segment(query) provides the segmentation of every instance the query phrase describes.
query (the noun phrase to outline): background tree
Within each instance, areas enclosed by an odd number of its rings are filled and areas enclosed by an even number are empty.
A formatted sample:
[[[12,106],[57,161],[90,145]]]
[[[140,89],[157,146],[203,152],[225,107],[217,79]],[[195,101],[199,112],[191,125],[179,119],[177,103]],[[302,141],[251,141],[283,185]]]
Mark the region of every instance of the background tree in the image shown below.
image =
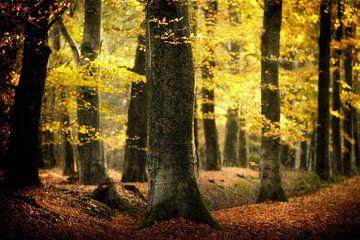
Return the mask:
[[[218,139],[218,134],[216,126],[215,107],[215,95],[214,70],[215,66],[214,55],[214,51],[210,45],[206,46],[208,54],[208,58],[204,60],[202,68],[202,79],[206,82],[206,86],[202,87],[202,106],[201,108],[203,116],[203,120],[205,140],[206,157],[205,170],[221,170],[221,157],[219,144]],[[205,21],[206,25],[208,28],[209,34],[213,34],[210,29],[216,24],[217,12],[218,5],[217,1],[209,1],[204,5]]]
[[[149,148],[148,167],[150,178],[148,209],[141,227],[152,225],[154,221],[170,219],[176,217],[183,217],[198,222],[206,223],[213,227],[219,227],[218,223],[213,219],[203,203],[196,181],[195,172],[193,137],[194,73],[191,45],[187,40],[190,36],[189,29],[188,8],[187,1],[171,1],[153,0],[147,2],[146,8],[147,50],[147,69],[149,100]]]
[[[79,134],[80,145],[78,145],[80,162],[80,184],[94,184],[104,182],[106,177],[106,172],[105,161],[102,148],[102,143],[100,139],[100,126],[99,103],[99,98],[97,86],[96,82],[94,87],[80,86],[77,88],[78,94],[78,122],[80,127]],[[84,74],[92,78],[96,79],[100,76],[97,73],[98,69],[88,61],[94,61],[97,57],[99,53],[101,45],[100,32],[101,34],[101,21],[102,5],[101,0],[85,0],[85,10],[83,40],[81,46],[81,53],[83,60],[82,65],[86,65]]]
[[[147,181],[146,170],[146,155],[147,148],[146,144],[147,140],[147,99],[146,82],[140,81],[138,82],[132,82],[131,87],[131,97],[128,112],[128,120],[127,135],[124,164],[122,179],[123,182],[143,182]],[[145,40],[143,35],[140,35],[138,39],[138,45],[135,58],[135,65],[133,69],[134,72],[141,75],[145,75]]]
[[[263,23],[264,31],[261,40],[261,112],[269,123],[265,123],[262,129],[261,152],[260,189],[257,201],[258,202],[269,200],[285,201],[287,200],[282,187],[279,169],[280,165],[279,159],[280,141],[279,137],[269,136],[269,125],[274,124],[279,124],[280,120],[280,106],[279,85],[278,78],[280,39],[282,12],[282,0],[266,0],[264,7],[264,18]]]
[[[319,46],[319,69],[318,102],[318,110],[317,133],[316,162],[315,172],[318,174],[321,179],[328,180],[330,175],[329,162],[329,97],[330,75],[330,51],[331,29],[331,0],[322,0],[320,7],[320,34],[318,42]]]

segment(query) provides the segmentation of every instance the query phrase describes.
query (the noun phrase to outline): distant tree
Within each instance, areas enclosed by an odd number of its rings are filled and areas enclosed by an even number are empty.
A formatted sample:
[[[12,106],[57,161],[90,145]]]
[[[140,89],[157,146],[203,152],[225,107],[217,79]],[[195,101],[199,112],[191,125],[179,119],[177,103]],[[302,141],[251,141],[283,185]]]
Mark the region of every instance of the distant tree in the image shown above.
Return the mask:
[[[78,98],[78,109],[77,113],[78,117],[78,123],[80,127],[85,128],[86,131],[79,132],[79,139],[80,143],[78,147],[80,163],[79,170],[79,180],[81,184],[95,184],[104,182],[106,178],[106,171],[105,160],[102,147],[102,141],[99,139],[100,133],[99,95],[97,86],[77,86]],[[81,65],[85,65],[86,73],[84,74],[92,76],[94,79],[98,78],[97,69],[90,61],[94,61],[99,54],[101,41],[100,37],[101,29],[101,19],[102,5],[101,0],[85,0],[85,12],[83,38],[81,46],[81,54],[82,58]]]
[[[221,170],[221,157],[219,144],[218,139],[218,135],[216,126],[215,109],[215,99],[214,80],[214,76],[213,71],[215,66],[214,55],[214,51],[211,46],[207,46],[208,52],[208,58],[204,62],[202,68],[202,78],[208,85],[202,88],[202,108],[204,131],[205,137],[206,159],[205,170]],[[216,22],[218,8],[218,4],[216,0],[212,0],[207,2],[204,8],[206,26],[210,28],[214,26]],[[212,32],[209,29],[209,34]]]
[[[247,139],[245,127],[245,120],[241,113],[238,121],[238,129],[239,127],[238,136],[238,161],[241,167],[247,167],[248,165],[248,158],[247,143]]]
[[[238,120],[238,113],[237,109],[228,109],[227,120],[225,128],[225,132],[224,153],[224,165],[227,166],[237,166],[239,165],[237,155],[237,146]]]
[[[148,89],[149,113],[149,145],[148,168],[150,178],[148,210],[140,227],[147,227],[159,220],[165,220],[177,217],[183,217],[194,221],[208,224],[212,227],[221,227],[212,217],[202,201],[196,180],[194,156],[193,133],[194,92],[194,68],[192,60],[192,49],[187,40],[189,36],[188,1],[178,1],[148,0],[146,6],[146,25],[147,32],[146,41]],[[165,35],[171,31],[172,35]]]
[[[127,134],[123,173],[122,178],[122,182],[143,182],[147,181],[146,170],[146,155],[147,129],[147,99],[146,82],[131,82],[131,91],[130,102],[128,112],[128,119]],[[138,45],[135,58],[135,64],[133,71],[141,75],[145,75],[145,40],[143,35],[138,36]]]
[[[351,103],[351,99],[348,99],[344,105],[344,121],[343,125],[344,135],[344,146],[345,150],[343,155],[344,175],[349,176],[351,172],[351,165],[353,145],[352,141],[353,139],[353,108]],[[343,90],[350,95],[353,84],[353,45],[349,43],[345,50],[344,71],[345,69],[345,82],[350,87]],[[349,26],[345,28],[345,37],[349,39],[353,36],[354,31],[353,26]]]
[[[315,171],[321,179],[328,180],[330,176],[329,165],[329,114],[329,97],[330,75],[330,51],[331,29],[331,0],[322,0],[320,6],[320,34],[318,42],[319,46],[319,61],[318,106],[317,136],[316,157]]]
[[[341,146],[341,135],[340,118],[337,116],[332,116],[331,122],[332,134],[332,146],[333,172],[336,174],[343,174],[343,167],[341,151],[342,147]],[[334,57],[335,61],[334,66],[335,68],[333,72],[333,89],[332,96],[333,102],[332,111],[336,112],[340,114],[341,110],[340,89],[340,69],[342,55],[342,51],[340,47],[334,50]],[[338,0],[337,7],[337,17],[339,21],[339,25],[336,29],[334,40],[338,42],[342,41],[343,33],[343,16],[344,6],[342,0]]]
[[[301,142],[300,149],[300,169],[305,170],[308,168],[308,145],[307,140],[305,140]]]
[[[279,84],[278,75],[279,65],[280,36],[282,16],[282,0],[265,0],[263,24],[264,30],[261,40],[261,112],[266,119],[266,121],[270,121],[270,123],[279,124],[280,120],[280,107]],[[260,189],[257,202],[262,202],[267,200],[284,201],[288,201],[283,191],[279,169],[280,165],[279,153],[280,147],[280,138],[277,136],[271,136],[267,135],[270,130],[268,124],[265,124],[262,129],[261,152],[260,175]]]

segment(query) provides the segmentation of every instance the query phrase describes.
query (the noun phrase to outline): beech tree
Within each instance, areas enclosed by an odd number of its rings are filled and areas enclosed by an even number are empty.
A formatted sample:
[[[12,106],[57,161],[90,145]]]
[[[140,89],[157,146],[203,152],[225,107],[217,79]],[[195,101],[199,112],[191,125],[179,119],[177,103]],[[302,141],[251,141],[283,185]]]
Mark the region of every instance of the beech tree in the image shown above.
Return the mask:
[[[220,149],[218,139],[218,135],[216,126],[215,107],[215,91],[214,76],[213,72],[215,67],[214,55],[214,51],[211,46],[207,45],[207,50],[209,55],[207,60],[205,58],[202,68],[202,79],[206,82],[206,86],[202,88],[202,109],[205,140],[206,157],[205,168],[207,170],[221,170],[221,160]],[[206,25],[209,29],[215,25],[217,16],[218,6],[217,1],[209,1],[204,8]]]
[[[99,103],[99,96],[97,86],[78,86],[77,90],[78,92],[78,123],[80,127],[85,129],[87,131],[79,131],[79,137],[80,143],[78,147],[79,151],[80,165],[80,184],[95,184],[104,182],[106,178],[106,174],[105,159],[103,154],[102,143],[100,139],[100,126]],[[85,0],[85,13],[83,39],[81,46],[81,50],[82,60],[81,64],[86,66],[85,71],[88,72],[84,75],[89,75],[94,78],[97,78],[97,69],[89,61],[94,61],[98,55],[100,50],[101,17],[102,7],[101,0]]]
[[[18,187],[29,186],[36,186],[40,185],[40,180],[38,174],[38,166],[41,159],[39,128],[41,105],[47,71],[47,64],[51,50],[47,45],[47,34],[50,27],[56,20],[56,16],[61,13],[66,9],[66,5],[57,4],[58,13],[56,15],[52,14],[52,6],[49,1],[31,1],[18,6],[24,9],[28,15],[27,16],[30,20],[26,20],[24,32],[25,35],[21,74],[19,83],[16,89],[14,102],[11,115],[11,124],[9,148],[8,154],[6,158],[6,172],[8,180],[10,184]]]
[[[319,69],[318,82],[318,106],[317,135],[316,156],[315,171],[321,179],[328,180],[330,176],[329,165],[329,114],[329,97],[330,75],[330,51],[331,29],[331,0],[322,0],[320,7],[320,34],[318,42],[319,46]]]
[[[188,1],[178,1],[150,0],[146,4],[146,44],[149,112],[149,147],[148,168],[150,179],[148,209],[141,226],[146,227],[151,225],[158,220],[164,220],[179,217],[183,217],[198,222],[205,223],[217,228],[221,227],[212,217],[203,202],[196,181],[193,138],[194,83],[194,70],[191,45],[188,41],[189,35]]]
[[[331,122],[332,136],[332,154],[334,169],[333,169],[335,174],[343,174],[343,169],[341,149],[341,133],[340,120],[339,116],[332,116]],[[333,85],[332,83],[333,89],[332,96],[333,102],[332,111],[341,114],[340,84],[340,70],[342,55],[342,51],[340,47],[334,50],[334,57],[335,61],[334,66],[335,68],[333,72]],[[339,21],[339,25],[336,29],[334,40],[338,42],[342,41],[343,33],[343,16],[344,6],[342,0],[338,0],[337,7],[337,18]]]
[[[270,124],[269,124],[265,123],[262,129],[260,173],[260,188],[257,202],[262,202],[267,200],[284,201],[288,201],[283,191],[279,169],[280,165],[280,138],[277,136],[269,136],[270,125],[280,123],[280,107],[279,84],[278,78],[279,62],[280,37],[282,13],[282,0],[265,0],[263,23],[264,31],[261,40],[261,112]]]
[[[126,140],[124,164],[122,179],[123,182],[143,182],[147,181],[146,170],[146,159],[147,125],[147,99],[146,82],[140,82],[131,82],[131,91],[130,102],[128,112],[127,138]],[[145,75],[145,40],[143,35],[138,36],[138,45],[135,58],[135,64],[133,71],[141,75]]]

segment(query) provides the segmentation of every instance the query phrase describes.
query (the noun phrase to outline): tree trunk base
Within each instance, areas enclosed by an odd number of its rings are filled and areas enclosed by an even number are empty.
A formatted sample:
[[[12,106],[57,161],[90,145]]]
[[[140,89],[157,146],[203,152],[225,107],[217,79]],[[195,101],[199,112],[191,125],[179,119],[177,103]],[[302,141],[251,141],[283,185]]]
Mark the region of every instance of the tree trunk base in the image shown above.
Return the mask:
[[[215,229],[222,229],[222,226],[213,218],[203,202],[197,185],[195,180],[188,181],[188,186],[187,208],[185,214],[181,216],[175,211],[176,207],[176,198],[170,198],[159,203],[155,205],[149,210],[147,211],[143,220],[140,225],[140,229],[149,227],[153,225],[156,221],[165,220],[169,220],[173,218],[180,217],[184,217],[184,218],[198,223],[202,223],[207,224],[211,227]]]

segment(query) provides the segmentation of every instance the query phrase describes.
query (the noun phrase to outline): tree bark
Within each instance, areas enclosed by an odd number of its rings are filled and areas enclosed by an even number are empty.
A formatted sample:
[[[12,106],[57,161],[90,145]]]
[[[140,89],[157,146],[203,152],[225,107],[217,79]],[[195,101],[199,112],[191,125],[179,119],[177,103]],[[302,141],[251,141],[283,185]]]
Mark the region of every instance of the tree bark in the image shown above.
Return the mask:
[[[264,16],[263,23],[264,31],[261,40],[261,114],[269,121],[278,125],[280,121],[280,107],[279,84],[278,74],[279,68],[280,33],[281,29],[282,9],[282,0],[266,0],[264,7]],[[279,155],[280,143],[280,138],[276,137],[266,136],[266,133],[270,130],[268,125],[265,125],[262,129],[260,175],[260,187],[257,202],[261,202],[269,200],[278,201],[287,201],[281,184]]]
[[[247,143],[247,140],[245,126],[245,120],[243,116],[240,116],[239,120],[238,143],[238,161],[240,165],[240,167],[242,167],[246,168],[248,165]]]
[[[344,146],[345,150],[343,155],[344,173],[348,177],[351,173],[351,167],[352,153],[353,145],[352,147],[353,133],[353,124],[352,126],[353,119],[352,115],[353,111],[350,98],[344,105],[344,120],[343,124],[344,136]],[[344,63],[345,75],[345,81],[348,86],[352,89],[353,76],[353,65],[352,67],[353,58],[352,51],[354,47],[350,44],[345,51],[345,59]],[[352,37],[353,30],[352,27],[347,27],[345,34],[346,38]],[[350,93],[351,89],[344,89],[345,92]]]
[[[308,148],[307,140],[305,140],[301,142],[301,147],[299,148],[301,148],[300,152],[301,150],[300,157],[300,169],[305,170],[307,170],[308,166],[308,160],[307,156]]]
[[[204,62],[202,69],[202,76],[203,80],[209,82],[209,86],[202,88],[202,109],[204,129],[205,139],[206,159],[205,170],[221,170],[221,157],[219,144],[218,139],[218,135],[216,126],[215,107],[215,98],[214,81],[213,70],[215,66],[214,57],[214,53],[210,46],[207,46],[209,53],[209,57]],[[205,10],[205,18],[206,26],[210,28],[214,26],[216,22],[217,8],[217,1],[209,1]],[[210,30],[209,29],[209,34],[212,34]]]
[[[80,145],[78,146],[80,162],[79,170],[80,183],[85,185],[103,183],[106,179],[106,168],[105,159],[102,152],[102,142],[99,138],[100,134],[99,96],[97,87],[82,86],[78,86],[77,90],[78,94],[78,109],[77,113],[79,126],[84,127],[89,131],[85,133],[79,132]],[[100,50],[101,15],[101,0],[85,0],[85,14],[83,38],[81,47],[81,51],[83,62],[81,65],[86,65],[87,74],[93,75],[94,80],[98,78],[97,73],[97,69],[92,66],[85,60],[94,61],[98,55]],[[90,106],[85,106],[85,104]]]
[[[237,149],[238,143],[237,145],[238,124],[238,113],[237,109],[228,109],[228,112],[225,133],[224,154],[224,165],[227,166],[239,166],[239,164],[237,156]]]
[[[280,161],[283,165],[284,166],[290,169],[294,169],[295,167],[295,153],[294,149],[291,149],[289,145],[285,144],[282,144],[280,148]]]
[[[328,180],[330,176],[329,165],[329,120],[330,116],[329,109],[329,97],[330,75],[330,51],[331,29],[331,0],[322,0],[320,7],[320,34],[318,42],[319,46],[319,72],[318,95],[318,110],[317,133],[316,163],[315,168],[316,174],[323,180]]]
[[[148,89],[149,129],[149,148],[148,167],[150,179],[148,211],[140,227],[148,227],[158,220],[165,220],[177,217],[184,217],[194,221],[208,224],[213,227],[221,226],[213,219],[203,203],[196,181],[193,138],[194,84],[194,69],[192,59],[191,45],[183,40],[189,36],[188,1],[176,1],[148,0],[146,7],[146,41]],[[164,36],[164,32],[170,30],[174,32],[172,36],[162,39],[156,36]],[[165,21],[169,24],[158,24],[158,21]],[[179,21],[168,22],[173,19],[182,19]]]
[[[332,116],[331,122],[332,134],[332,149],[333,171],[334,174],[343,174],[343,166],[341,152],[342,152],[341,139],[341,127],[340,118],[336,116]],[[333,95],[332,93],[333,103],[332,110],[335,112],[341,113],[340,87],[340,71],[341,59],[342,51],[340,47],[334,51],[335,64],[334,65],[335,69],[333,73]],[[343,32],[343,22],[342,22],[344,7],[342,0],[338,0],[337,9],[337,16],[340,25],[337,28],[335,34],[335,41],[339,42],[342,40]]]
[[[30,3],[31,14],[36,20],[36,24],[25,22],[25,36],[21,75],[18,87],[16,88],[14,104],[11,115],[11,133],[9,146],[9,150],[6,162],[6,173],[10,184],[17,187],[32,186],[40,186],[40,181],[38,174],[38,165],[41,160],[40,139],[39,129],[40,119],[41,101],[44,89],[47,70],[47,64],[51,50],[46,44],[49,14],[44,12],[49,10],[49,1],[40,2],[35,8],[35,0]]]
[[[147,182],[146,167],[146,155],[147,129],[147,99],[146,82],[132,82],[131,89],[131,95],[128,113],[128,123],[126,144],[122,182]],[[145,76],[145,41],[144,36],[139,36],[135,60],[134,72]]]

